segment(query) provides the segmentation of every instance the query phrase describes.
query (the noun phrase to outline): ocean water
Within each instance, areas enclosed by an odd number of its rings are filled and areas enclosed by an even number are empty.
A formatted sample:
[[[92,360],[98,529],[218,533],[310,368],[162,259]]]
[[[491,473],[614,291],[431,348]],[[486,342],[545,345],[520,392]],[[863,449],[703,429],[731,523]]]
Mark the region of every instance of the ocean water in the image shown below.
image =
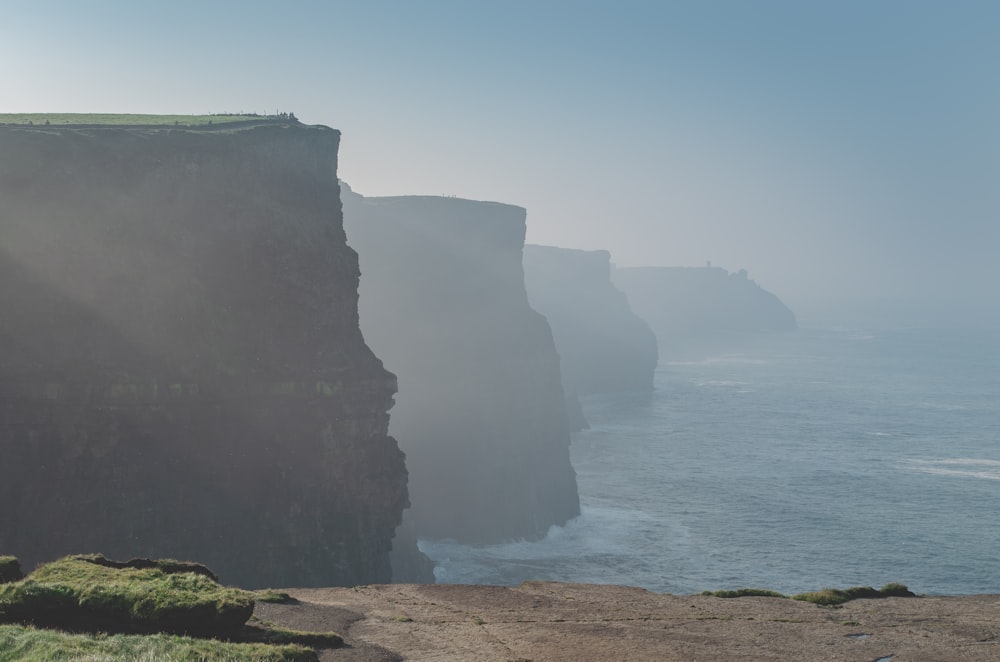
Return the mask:
[[[764,587],[784,592],[903,582],[916,592],[932,594],[1000,593],[1000,340],[995,333],[951,330],[815,327],[762,340],[746,347],[692,360],[660,362],[654,393],[588,397],[583,404],[592,428],[575,435],[570,449],[581,492],[582,515],[563,527],[553,527],[543,540],[470,547],[446,541],[420,541],[421,549],[435,560],[438,582],[512,585],[531,579],[636,585],[660,592],[687,593],[738,587]]]

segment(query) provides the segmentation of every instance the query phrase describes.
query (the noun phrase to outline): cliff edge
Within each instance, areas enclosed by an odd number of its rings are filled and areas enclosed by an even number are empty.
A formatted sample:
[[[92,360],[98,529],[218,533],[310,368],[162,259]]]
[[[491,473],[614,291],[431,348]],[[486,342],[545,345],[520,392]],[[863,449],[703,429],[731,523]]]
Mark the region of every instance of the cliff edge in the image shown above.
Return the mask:
[[[270,122],[204,130],[144,127],[0,127],[0,407],[0,549],[19,556],[28,566],[72,552],[97,549],[115,557],[199,558],[216,570],[224,581],[245,585],[350,585],[390,580],[390,542],[407,502],[405,459],[386,429],[396,381],[364,343],[357,323],[358,256],[345,243],[336,169],[340,133],[329,128]]]
[[[367,341],[399,379],[399,392],[391,428],[407,457],[412,508],[407,517],[417,536],[479,543],[542,536],[552,525],[561,524],[580,513],[576,482],[569,456],[569,429],[560,381],[559,362],[547,321],[528,306],[521,261],[525,230],[525,209],[504,204],[427,196],[365,198],[343,188],[345,224],[350,244],[359,252],[361,268],[360,303],[361,325]]]
[[[369,586],[352,589],[307,589],[291,591],[301,605],[259,605],[259,617],[290,627],[336,625],[352,648],[381,648],[365,660],[536,660],[688,662],[692,660],[735,660],[755,662],[786,660],[841,660],[996,661],[1000,652],[1000,595],[870,599],[853,600],[836,609],[785,598],[657,594],[639,588],[607,585],[590,585],[532,581],[516,587],[458,585],[409,585]]]
[[[794,314],[773,294],[765,290],[748,277],[745,269],[733,274],[722,268],[707,266],[703,267],[641,267],[615,268],[612,272],[612,281],[625,292],[636,313],[650,324],[657,336],[661,355],[684,353],[703,347],[725,347],[754,335],[794,330],[797,326]]]

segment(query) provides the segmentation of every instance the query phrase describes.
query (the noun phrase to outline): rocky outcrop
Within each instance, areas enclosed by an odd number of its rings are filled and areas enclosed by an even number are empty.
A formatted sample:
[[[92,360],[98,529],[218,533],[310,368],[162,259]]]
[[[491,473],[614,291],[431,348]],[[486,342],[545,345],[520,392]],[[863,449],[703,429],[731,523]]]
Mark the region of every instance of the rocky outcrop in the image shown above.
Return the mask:
[[[723,346],[756,334],[793,330],[796,326],[795,316],[775,295],[763,289],[748,277],[745,269],[732,274],[719,267],[645,267],[617,268],[612,271],[612,281],[624,291],[637,314],[649,322],[658,338],[661,354],[685,352],[696,346]]]
[[[548,322],[528,305],[521,262],[525,230],[525,209],[508,205],[440,197],[364,198],[345,189],[343,193],[345,222],[349,242],[359,253],[361,267],[360,304],[361,325],[367,341],[399,379],[399,392],[390,429],[406,453],[412,509],[408,515],[418,536],[481,542],[540,536],[553,524],[562,524],[580,512],[575,477],[569,458],[569,430],[560,382],[559,363]]]
[[[358,256],[346,245],[336,175],[339,132],[326,128],[274,122],[213,130],[94,128],[0,128],[0,385],[0,548],[31,566],[73,551],[100,550],[114,557],[199,558],[216,570],[224,581],[253,586],[356,584],[390,580],[390,542],[407,504],[405,459],[386,429],[396,381],[364,343],[357,319]]]
[[[525,280],[530,304],[549,320],[561,362],[563,383],[567,393],[580,394],[652,390],[657,358],[656,338],[647,324],[633,313],[626,296],[612,284],[610,254],[606,251],[585,251],[546,246],[526,245],[524,252]]]

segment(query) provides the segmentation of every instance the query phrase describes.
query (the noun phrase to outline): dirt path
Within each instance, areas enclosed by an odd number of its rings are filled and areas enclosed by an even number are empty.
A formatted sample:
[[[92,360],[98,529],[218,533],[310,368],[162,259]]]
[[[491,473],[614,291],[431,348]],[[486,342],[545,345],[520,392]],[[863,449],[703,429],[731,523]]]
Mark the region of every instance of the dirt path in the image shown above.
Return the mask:
[[[701,596],[662,595],[627,587],[528,582],[517,588],[444,585],[385,585],[345,588],[288,590],[301,605],[261,605],[258,616],[296,629],[341,631],[350,647],[325,653],[324,660],[362,660],[561,661],[655,660],[660,661],[775,660],[790,661],[837,660],[868,662],[879,660],[903,661],[1000,660],[1000,595],[856,600],[836,609],[786,599],[754,597],[730,599]]]

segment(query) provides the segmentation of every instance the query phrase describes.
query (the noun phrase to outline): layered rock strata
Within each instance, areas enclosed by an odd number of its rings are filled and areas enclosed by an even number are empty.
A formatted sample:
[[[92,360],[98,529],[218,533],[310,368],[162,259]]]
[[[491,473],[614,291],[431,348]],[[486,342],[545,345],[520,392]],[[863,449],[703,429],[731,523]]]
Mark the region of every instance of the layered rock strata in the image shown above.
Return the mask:
[[[365,198],[344,189],[344,214],[349,243],[359,252],[361,268],[360,315],[365,338],[400,380],[391,429],[407,456],[412,509],[408,515],[417,536],[482,543],[542,535],[553,525],[564,523],[580,512],[575,477],[569,458],[569,430],[560,378],[559,363],[548,322],[528,305],[521,264],[526,210],[505,204],[439,197]]]
[[[652,390],[657,358],[656,336],[646,323],[634,314],[625,295],[612,284],[610,254],[606,251],[585,251],[546,246],[526,245],[524,252],[525,280],[530,304],[549,320],[561,361],[563,382],[567,392],[578,394]]]
[[[357,254],[345,244],[336,171],[339,132],[328,128],[273,122],[214,130],[134,128],[0,128],[0,486],[0,550],[20,557],[27,565],[80,551],[100,551],[115,557],[198,558],[216,570],[224,581],[248,586],[339,585],[388,581],[391,540],[407,502],[405,459],[388,432],[388,413],[397,382],[364,343],[357,322]]]

